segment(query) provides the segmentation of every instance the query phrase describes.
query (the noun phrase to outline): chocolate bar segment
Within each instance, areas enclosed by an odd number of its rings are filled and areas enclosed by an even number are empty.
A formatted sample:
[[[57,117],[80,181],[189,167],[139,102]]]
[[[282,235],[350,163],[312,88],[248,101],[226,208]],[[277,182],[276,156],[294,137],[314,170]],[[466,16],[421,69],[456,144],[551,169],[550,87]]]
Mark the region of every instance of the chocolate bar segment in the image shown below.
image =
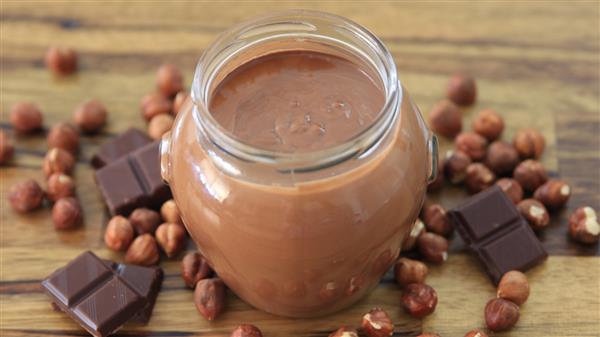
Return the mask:
[[[132,163],[136,170],[140,182],[144,185],[144,189],[149,197],[149,202],[148,206],[151,208],[158,208],[167,200],[171,198],[171,192],[169,187],[163,182],[160,170],[160,163],[159,148],[160,144],[156,142],[135,151],[131,154]]]
[[[517,270],[524,271],[546,260],[547,254],[543,247],[526,221],[519,213],[515,206],[498,186],[494,186],[470,198],[465,202],[448,213],[459,233],[471,251],[475,253],[483,265],[486,272],[494,284],[498,284],[502,276],[510,270]]]
[[[151,139],[145,132],[135,128],[130,128],[125,132],[106,142],[101,145],[98,151],[92,158],[91,163],[93,167],[100,168],[121,158],[131,152],[153,141]]]

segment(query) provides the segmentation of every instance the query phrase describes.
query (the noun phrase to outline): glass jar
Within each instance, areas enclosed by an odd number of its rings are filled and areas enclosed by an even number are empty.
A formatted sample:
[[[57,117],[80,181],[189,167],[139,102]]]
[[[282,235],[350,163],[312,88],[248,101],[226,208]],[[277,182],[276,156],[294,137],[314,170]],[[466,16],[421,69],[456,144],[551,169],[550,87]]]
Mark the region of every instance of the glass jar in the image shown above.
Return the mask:
[[[198,62],[191,92],[191,97],[178,114],[172,130],[163,137],[161,147],[161,168],[163,177],[170,186],[188,231],[209,263],[230,289],[253,306],[271,313],[295,317],[317,316],[337,311],[355,302],[375,287],[382,276],[394,263],[423,203],[428,181],[434,178],[436,172],[437,144],[434,137],[427,129],[418,109],[398,80],[393,58],[381,41],[364,28],[344,18],[314,11],[289,11],[261,17],[241,24],[222,34],[204,53]],[[313,152],[281,153],[254,147],[236,138],[215,121],[208,108],[212,92],[224,77],[239,66],[259,56],[286,50],[309,50],[335,54],[367,64],[381,82],[386,101],[377,118],[361,133],[340,144]]]

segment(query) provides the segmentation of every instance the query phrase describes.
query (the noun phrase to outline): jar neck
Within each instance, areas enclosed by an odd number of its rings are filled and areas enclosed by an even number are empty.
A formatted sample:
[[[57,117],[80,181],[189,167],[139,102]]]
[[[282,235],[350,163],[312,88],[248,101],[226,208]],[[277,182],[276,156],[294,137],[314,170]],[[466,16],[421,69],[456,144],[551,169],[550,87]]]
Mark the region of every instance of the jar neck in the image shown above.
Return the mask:
[[[198,63],[192,86],[192,99],[194,103],[193,117],[197,127],[214,145],[227,154],[247,162],[254,162],[270,166],[280,172],[298,172],[319,170],[368,153],[379,144],[400,112],[399,106],[403,95],[402,88],[397,77],[396,68],[390,53],[380,40],[364,28],[342,17],[313,11],[295,10],[264,16],[236,26],[222,34],[204,53]],[[359,133],[348,140],[330,147],[311,152],[290,153],[273,151],[253,146],[237,138],[216,121],[209,109],[212,94],[217,85],[233,70],[252,59],[272,53],[292,50],[301,50],[337,53],[344,57],[355,59],[368,66],[380,81],[386,101],[375,119]]]

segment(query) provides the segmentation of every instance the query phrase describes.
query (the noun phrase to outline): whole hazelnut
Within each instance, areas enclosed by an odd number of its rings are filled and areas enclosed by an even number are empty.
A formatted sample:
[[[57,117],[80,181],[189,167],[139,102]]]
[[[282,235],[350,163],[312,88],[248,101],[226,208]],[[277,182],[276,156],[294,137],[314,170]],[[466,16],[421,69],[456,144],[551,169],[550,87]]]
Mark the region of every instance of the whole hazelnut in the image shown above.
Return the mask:
[[[428,192],[434,192],[439,190],[443,187],[445,179],[443,172],[444,165],[444,158],[440,158],[438,161],[437,166],[437,171],[435,179],[428,184],[427,189]]]
[[[163,204],[160,209],[160,214],[165,222],[172,223],[183,224],[178,207],[173,199],[169,199],[171,200],[168,200],[164,203]]]
[[[125,260],[127,263],[147,266],[154,265],[159,261],[159,252],[157,244],[155,238],[150,234],[146,233],[136,237],[130,245],[125,255]]]
[[[534,191],[548,180],[548,176],[544,167],[541,163],[535,160],[528,159],[520,163],[515,169],[513,173],[513,177],[522,187],[525,191],[532,192]]]
[[[55,173],[62,173],[67,175],[71,174],[75,166],[75,160],[71,153],[61,148],[55,148],[50,149],[47,153],[42,164],[43,170],[46,176],[49,176]]]
[[[42,205],[44,198],[44,192],[38,183],[32,179],[27,179],[16,184],[11,187],[8,193],[8,199],[13,209],[20,213],[25,213],[38,208]]]
[[[400,258],[395,266],[394,273],[396,282],[401,286],[405,286],[412,283],[424,283],[428,273],[428,269],[426,265],[419,261],[406,258]]]
[[[215,278],[203,279],[196,283],[194,294],[194,303],[199,313],[207,320],[212,321],[223,311],[225,303],[225,286],[221,279]]]
[[[18,102],[13,105],[10,110],[10,122],[13,127],[17,132],[22,134],[29,133],[42,129],[43,117],[41,110],[34,104],[29,102]]]
[[[77,153],[79,148],[79,144],[80,140],[78,131],[71,125],[66,123],[59,123],[52,127],[49,132],[47,138],[48,147],[52,148],[56,147],[61,148],[73,154]]]
[[[423,222],[419,219],[417,218],[411,229],[411,230],[405,238],[402,244],[402,251],[409,251],[415,248],[417,239],[421,234],[425,232],[425,226]]]
[[[12,158],[14,154],[14,147],[7,133],[2,130],[0,130],[0,166],[5,164],[9,162]]]
[[[143,234],[148,233],[153,234],[161,222],[161,219],[159,213],[153,210],[146,208],[137,208],[130,214],[129,219],[131,223],[137,234]]]
[[[108,223],[104,237],[104,242],[108,248],[114,251],[123,251],[128,249],[134,238],[135,233],[133,228],[131,224],[128,219],[120,215],[113,216]]]
[[[548,212],[542,203],[534,199],[525,199],[517,204],[517,208],[521,214],[527,221],[532,228],[536,230],[540,230],[546,228],[550,222],[550,218]]]
[[[523,273],[519,271],[514,270],[508,272],[503,275],[498,286],[497,293],[497,297],[505,299],[510,301],[520,306],[525,303],[528,298],[530,293],[530,289],[527,277]]]
[[[489,141],[493,141],[499,138],[502,133],[504,129],[504,122],[501,116],[495,111],[491,109],[486,109],[481,111],[473,121],[472,124],[473,131],[479,134],[484,137]]]
[[[466,169],[472,162],[471,158],[465,153],[459,150],[454,151],[449,151],[446,156],[445,164],[444,169],[444,173],[446,177],[451,183],[456,184],[463,182],[466,176]]]
[[[373,308],[367,313],[363,316],[361,324],[362,329],[365,334],[369,337],[387,337],[392,335],[394,331],[394,325],[388,314],[383,309],[379,308]]]
[[[172,114],[175,116],[179,113],[187,99],[190,97],[188,92],[186,91],[181,91],[176,94],[176,95],[174,99],[173,104]]]
[[[511,200],[514,204],[518,204],[523,198],[524,193],[522,188],[520,184],[514,179],[510,178],[502,178],[495,182]]]
[[[519,318],[519,309],[518,305],[510,301],[500,298],[489,300],[485,308],[485,319],[487,327],[492,331],[504,331],[512,328],[517,322]]]
[[[161,114],[171,114],[173,109],[173,104],[168,98],[163,95],[159,93],[152,93],[154,94],[149,94],[143,97],[140,104],[141,110],[142,115],[146,121],[150,121],[152,118]]]
[[[473,194],[482,191],[487,188],[493,185],[496,179],[495,174],[488,168],[484,165],[480,163],[472,163],[467,167],[466,174],[465,184],[469,192]]]
[[[455,139],[455,148],[463,152],[467,155],[474,161],[479,161],[485,158],[486,153],[486,149],[488,144],[487,140],[483,137],[476,133],[470,132],[464,132],[459,134]]]
[[[172,115],[163,114],[159,114],[151,119],[148,128],[148,134],[152,139],[157,140],[161,138],[164,133],[168,132],[171,128],[173,124],[174,120]]]
[[[469,331],[466,335],[465,333],[464,337],[488,337],[488,335],[484,332],[478,329],[477,329]]]
[[[54,202],[62,198],[71,197],[75,196],[75,183],[71,177],[63,173],[54,173],[48,178],[46,192],[48,199]]]
[[[416,318],[422,318],[429,315],[434,312],[438,300],[436,291],[431,287],[422,283],[414,283],[408,285],[403,289],[403,293],[401,297],[401,301],[404,308],[410,315]]]
[[[432,131],[442,136],[449,138],[455,137],[462,129],[462,116],[458,107],[452,102],[448,100],[443,100],[434,105],[428,116],[429,125]]]
[[[573,212],[569,218],[569,233],[572,239],[578,242],[586,244],[592,244],[597,243],[600,239],[600,224],[599,224],[596,211],[590,207],[580,207]]]
[[[81,207],[79,203],[76,198],[70,197],[65,197],[57,200],[52,208],[52,218],[54,225],[55,229],[60,230],[66,230],[75,228],[82,224],[83,217],[83,213]]]
[[[172,257],[179,253],[184,247],[186,240],[186,232],[182,225],[171,223],[162,223],[156,230],[155,236],[158,243],[168,257]]]
[[[564,206],[568,201],[571,195],[571,189],[569,185],[564,181],[556,179],[550,179],[535,190],[534,194],[534,198],[539,201],[543,204],[549,209],[554,210],[558,209]]]
[[[448,256],[448,243],[447,239],[442,236],[438,235],[434,233],[430,233],[426,232],[426,233],[421,234],[417,240],[417,244],[418,250],[426,261],[438,264],[442,263],[447,260]]]
[[[45,57],[45,61],[46,67],[56,75],[62,76],[71,74],[75,72],[78,67],[78,60],[77,55],[74,50],[68,48],[56,47],[50,47],[46,53]]]
[[[513,139],[513,145],[519,154],[522,159],[536,159],[540,157],[544,150],[545,145],[545,141],[543,135],[538,131],[534,129],[528,128],[520,129],[515,135]]]
[[[451,235],[454,229],[452,224],[445,210],[441,205],[437,204],[429,204],[424,206],[422,213],[422,218],[425,225],[427,231],[440,235],[447,237]]]
[[[161,93],[167,97],[172,97],[180,91],[183,90],[183,77],[180,71],[175,65],[171,64],[164,64],[159,67],[156,76],[156,82],[157,88]]]
[[[337,330],[331,333],[328,337],[358,337],[358,334],[356,330],[343,326]]]
[[[454,74],[451,78],[447,86],[447,97],[456,104],[460,106],[465,106],[472,105],[475,101],[477,93],[476,84],[474,78],[468,75],[464,74]]]
[[[204,279],[211,277],[213,275],[213,271],[204,258],[199,253],[193,252],[186,253],[181,262],[181,274],[185,284],[189,288],[193,289],[198,281]]]
[[[107,112],[106,108],[102,103],[97,100],[90,100],[79,105],[74,111],[73,115],[73,119],[74,123],[78,126],[81,131],[88,133],[94,133],[99,131],[106,123],[107,116]]]
[[[496,174],[500,176],[506,175],[510,175],[519,163],[519,155],[512,145],[503,141],[494,141],[489,147],[484,161],[485,165],[489,168]]]
[[[239,325],[236,329],[234,329],[230,336],[231,337],[262,337],[262,333],[256,326],[249,324],[241,324],[243,325]]]

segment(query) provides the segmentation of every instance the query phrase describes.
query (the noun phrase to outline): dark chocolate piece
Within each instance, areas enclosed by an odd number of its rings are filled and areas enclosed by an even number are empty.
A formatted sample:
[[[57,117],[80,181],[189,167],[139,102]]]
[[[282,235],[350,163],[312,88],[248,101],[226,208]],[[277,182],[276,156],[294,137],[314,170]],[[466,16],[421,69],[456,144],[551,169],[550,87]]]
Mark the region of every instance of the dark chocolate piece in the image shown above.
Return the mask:
[[[146,133],[135,128],[130,128],[125,132],[106,142],[101,145],[97,153],[92,157],[91,164],[97,169],[102,167],[115,161],[133,151],[153,141],[151,139]]]
[[[162,180],[160,173],[159,150],[159,142],[154,142],[143,147],[114,162],[96,171],[96,182],[111,214],[127,215],[138,207],[159,208],[167,200],[171,198],[171,192],[168,186]]]
[[[543,247],[526,221],[520,214],[512,202],[498,186],[494,186],[470,198],[461,205],[450,211],[449,214],[457,230],[471,251],[475,253],[483,265],[491,280],[497,285],[504,273],[512,270],[524,271],[538,264],[546,259],[547,254]]]
[[[64,267],[59,269],[42,282],[42,286],[45,291],[64,312],[76,321],[92,335],[98,337],[104,337],[114,332],[138,312],[145,307],[146,302],[135,288],[131,286],[119,275],[91,252],[86,252],[81,255]]]

